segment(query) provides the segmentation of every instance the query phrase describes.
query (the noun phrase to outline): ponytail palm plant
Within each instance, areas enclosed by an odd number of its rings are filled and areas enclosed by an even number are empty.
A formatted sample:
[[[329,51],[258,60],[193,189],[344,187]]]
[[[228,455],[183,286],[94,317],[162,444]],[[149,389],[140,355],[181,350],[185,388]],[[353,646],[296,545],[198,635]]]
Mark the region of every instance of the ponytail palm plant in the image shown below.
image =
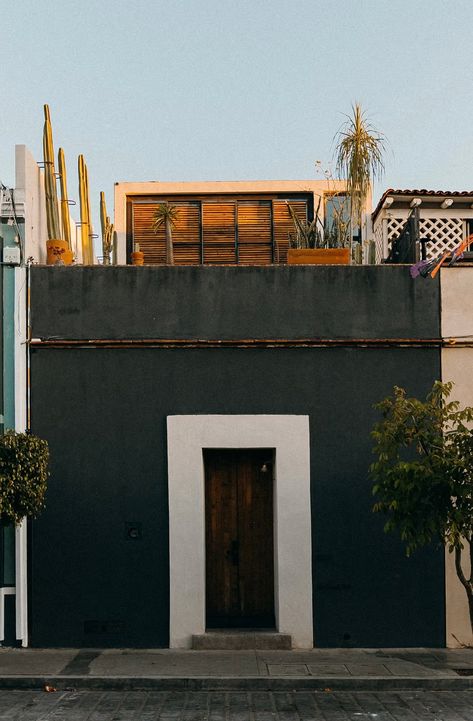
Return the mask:
[[[335,155],[337,173],[347,181],[347,192],[351,201],[351,208],[352,222],[361,228],[363,211],[373,179],[381,177],[384,171],[383,155],[385,150],[385,136],[374,128],[368,121],[359,103],[355,103],[352,107],[352,115],[349,116],[337,135],[337,141]]]
[[[166,239],[166,263],[171,265],[174,263],[173,254],[172,231],[176,224],[179,212],[178,207],[165,202],[159,204],[156,209],[153,218],[153,229],[156,234],[164,224]]]

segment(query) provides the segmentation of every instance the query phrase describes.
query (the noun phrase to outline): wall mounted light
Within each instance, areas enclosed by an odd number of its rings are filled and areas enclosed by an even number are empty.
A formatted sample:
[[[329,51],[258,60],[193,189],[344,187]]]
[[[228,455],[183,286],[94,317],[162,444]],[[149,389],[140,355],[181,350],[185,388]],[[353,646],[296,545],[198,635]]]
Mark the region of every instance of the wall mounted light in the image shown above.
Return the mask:
[[[449,208],[453,203],[453,199],[449,198],[446,198],[442,203],[440,207],[443,209]]]

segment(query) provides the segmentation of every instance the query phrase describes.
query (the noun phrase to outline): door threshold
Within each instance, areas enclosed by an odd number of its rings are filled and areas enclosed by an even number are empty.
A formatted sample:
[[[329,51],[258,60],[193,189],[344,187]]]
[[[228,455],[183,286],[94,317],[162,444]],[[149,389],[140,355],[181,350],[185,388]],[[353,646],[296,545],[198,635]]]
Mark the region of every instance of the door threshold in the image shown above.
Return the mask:
[[[275,627],[208,627],[205,632],[207,634],[215,633],[220,634],[252,634],[256,633],[261,634],[267,633],[272,634],[277,634],[278,632]]]
[[[253,629],[213,629],[204,634],[192,635],[192,649],[197,650],[290,650],[292,647],[292,635],[279,633],[275,630],[265,629],[261,631]]]

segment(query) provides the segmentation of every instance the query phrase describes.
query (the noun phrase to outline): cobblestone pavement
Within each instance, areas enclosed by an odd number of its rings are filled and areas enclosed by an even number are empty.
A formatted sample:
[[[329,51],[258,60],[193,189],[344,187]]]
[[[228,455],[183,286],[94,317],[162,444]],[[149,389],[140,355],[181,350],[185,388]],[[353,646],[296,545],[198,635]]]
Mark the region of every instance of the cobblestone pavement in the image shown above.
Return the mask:
[[[315,692],[153,692],[140,691],[124,692],[72,691],[48,693],[41,691],[0,691],[0,721],[152,721],[160,719],[164,721],[301,721],[320,720],[329,721],[362,721],[366,719],[381,721],[473,721],[473,691],[453,692],[414,691],[370,693],[361,691],[354,693],[325,691]]]

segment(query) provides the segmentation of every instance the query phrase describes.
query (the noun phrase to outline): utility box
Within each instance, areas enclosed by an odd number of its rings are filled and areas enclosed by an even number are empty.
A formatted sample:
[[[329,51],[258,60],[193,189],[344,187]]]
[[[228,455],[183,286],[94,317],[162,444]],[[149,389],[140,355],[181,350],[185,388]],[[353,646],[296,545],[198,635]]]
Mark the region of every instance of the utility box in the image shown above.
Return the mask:
[[[3,263],[13,265],[20,265],[21,258],[20,247],[18,246],[14,246],[12,247],[5,247],[3,250]]]

